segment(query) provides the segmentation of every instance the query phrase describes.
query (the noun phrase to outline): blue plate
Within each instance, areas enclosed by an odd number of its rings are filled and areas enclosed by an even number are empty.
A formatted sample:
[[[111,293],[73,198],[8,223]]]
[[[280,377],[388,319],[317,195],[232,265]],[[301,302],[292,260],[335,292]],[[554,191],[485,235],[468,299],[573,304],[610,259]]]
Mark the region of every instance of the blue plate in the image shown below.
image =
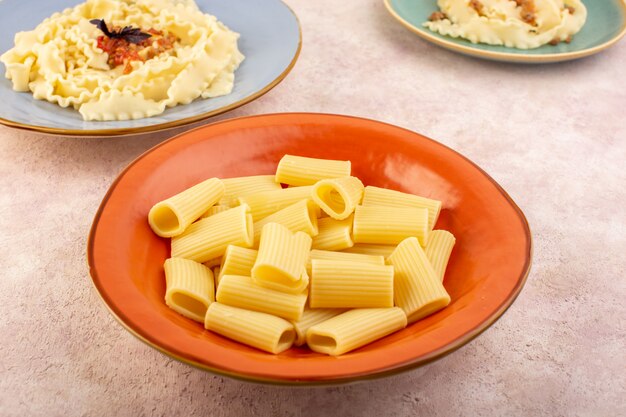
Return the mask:
[[[198,121],[233,109],[258,98],[279,83],[293,67],[299,54],[301,43],[301,35],[299,23],[293,12],[281,0],[195,0],[201,10],[214,15],[231,29],[241,34],[238,45],[246,58],[236,72],[234,90],[228,95],[204,100],[199,99],[189,104],[176,106],[155,117],[136,120],[103,122],[83,121],[78,111],[51,103],[34,99],[30,92],[13,92],[11,82],[3,76],[4,68],[0,63],[0,123],[15,127],[55,134],[85,136],[103,136],[129,134],[166,129]],[[55,12],[80,4],[82,0],[64,0],[51,2],[36,0],[0,0],[0,54],[12,48],[15,33],[33,29],[45,18]]]
[[[483,44],[474,44],[464,39],[444,36],[429,30],[422,25],[434,11],[439,11],[436,0],[384,0],[387,9],[393,17],[410,30],[426,40],[448,49],[467,55],[497,61],[524,63],[544,63],[565,61],[585,57],[599,52],[615,44],[620,38],[626,34],[626,3],[622,0],[583,0],[588,13],[586,22],[582,29],[573,36],[573,40],[570,44],[562,43],[555,46],[545,45],[535,49],[526,50]]]

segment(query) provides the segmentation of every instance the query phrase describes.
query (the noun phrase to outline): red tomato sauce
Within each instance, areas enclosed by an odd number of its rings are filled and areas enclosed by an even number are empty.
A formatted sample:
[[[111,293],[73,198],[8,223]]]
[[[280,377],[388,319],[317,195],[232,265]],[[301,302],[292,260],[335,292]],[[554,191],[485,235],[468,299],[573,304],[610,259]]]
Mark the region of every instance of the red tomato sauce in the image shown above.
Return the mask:
[[[133,61],[145,61],[173,48],[176,41],[177,37],[171,34],[165,34],[161,31],[152,28],[145,32],[153,35],[139,43],[132,43],[122,38],[110,38],[104,35],[97,37],[97,43],[98,47],[108,54],[108,63],[111,69],[124,64],[124,74],[130,73],[133,69],[131,63]],[[119,30],[119,28],[114,28],[114,30]]]

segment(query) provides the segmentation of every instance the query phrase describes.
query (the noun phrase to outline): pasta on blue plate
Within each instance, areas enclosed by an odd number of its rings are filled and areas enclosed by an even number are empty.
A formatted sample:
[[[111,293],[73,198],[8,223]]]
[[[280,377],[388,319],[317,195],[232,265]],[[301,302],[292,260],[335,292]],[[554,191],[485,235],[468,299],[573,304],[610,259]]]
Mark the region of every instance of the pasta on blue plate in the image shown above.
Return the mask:
[[[52,15],[31,31],[16,33],[15,46],[0,57],[6,68],[6,77],[12,81],[14,90],[32,92],[34,98],[52,102],[64,107],[71,106],[80,112],[84,120],[106,121],[136,119],[158,115],[169,107],[189,103],[196,99],[214,97],[231,93],[234,83],[234,72],[244,58],[237,46],[238,34],[230,30],[215,17],[201,12],[193,0],[87,0],[86,2]],[[145,36],[139,39],[127,35],[138,31]]]

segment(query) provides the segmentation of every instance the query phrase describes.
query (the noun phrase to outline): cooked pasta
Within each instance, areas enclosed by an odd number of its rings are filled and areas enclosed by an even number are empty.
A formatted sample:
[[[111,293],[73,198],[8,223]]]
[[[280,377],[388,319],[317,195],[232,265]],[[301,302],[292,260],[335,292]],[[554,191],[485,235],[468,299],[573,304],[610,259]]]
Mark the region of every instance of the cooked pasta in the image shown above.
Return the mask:
[[[581,0],[475,0],[471,1],[461,0],[437,0],[440,11],[432,14],[430,20],[423,25],[435,32],[456,38],[461,37],[473,43],[484,43],[522,49],[532,49],[549,43],[555,45],[561,42],[570,42],[573,35],[580,31],[586,20],[587,12]]]
[[[269,223],[277,223],[282,225],[292,232],[303,232],[315,237],[318,233],[318,224],[317,213],[318,209],[314,202],[309,199],[305,199],[288,206],[254,223],[254,247],[258,246],[263,226]]]
[[[342,220],[337,220],[327,217],[318,219],[318,234],[312,238],[312,248],[322,250],[340,250],[352,247],[354,243],[352,239],[353,218],[352,216]]]
[[[436,276],[442,281],[443,281],[446,269],[451,253],[456,241],[455,237],[450,232],[443,230],[434,230],[429,234],[428,243],[425,248],[425,253],[432,266]]]
[[[156,234],[162,237],[171,237],[179,235],[184,232],[189,225],[196,220],[220,199],[224,192],[224,185],[218,178],[212,178],[201,182],[165,200],[159,202],[154,205],[149,212],[148,217],[149,225]]]
[[[196,99],[214,97],[230,93],[234,83],[234,72],[244,58],[237,48],[238,34],[230,30],[213,16],[201,12],[193,0],[87,0],[86,2],[52,15],[31,31],[18,33],[15,37],[15,46],[0,57],[6,68],[6,77],[11,80],[15,91],[31,91],[35,99],[46,100],[64,107],[72,106],[79,111],[84,120],[124,120],[155,116],[177,104],[187,104]],[[120,35],[126,27],[140,30],[140,39],[130,39]],[[111,31],[95,25],[89,22],[99,20],[109,25]]]
[[[326,161],[286,155],[276,177],[264,175],[212,181],[223,185],[222,197],[213,196],[208,203],[211,208],[196,209],[193,215],[204,216],[171,239],[171,259],[166,260],[166,304],[196,322],[204,320],[207,329],[254,347],[275,353],[306,344],[314,351],[337,356],[383,337],[443,308],[452,300],[441,282],[455,241],[453,234],[443,230],[432,230],[441,209],[441,202],[401,192],[363,185],[359,179],[350,176],[350,165],[338,160],[326,165]],[[292,181],[293,177],[312,185],[291,185],[284,190],[277,181]],[[346,174],[328,178],[334,167]],[[196,200],[198,191],[191,190],[187,199]],[[322,217],[327,213],[334,217]]]
[[[303,232],[292,233],[288,228],[276,223],[268,223],[263,228],[257,258],[251,272],[251,276],[255,283],[268,288],[294,293],[301,293],[309,282],[304,278],[306,265],[311,247],[311,237]]]
[[[310,327],[307,332],[307,344],[314,351],[331,355],[337,356],[365,345],[407,326],[407,318],[401,308],[394,307],[392,308],[372,308],[351,310]]]
[[[351,172],[351,161],[345,161],[321,159],[290,155],[284,155],[279,162],[276,172],[275,178],[276,182],[296,186],[305,186],[314,184],[318,181],[324,179],[350,176]]]
[[[428,227],[431,231],[439,218],[442,205],[441,201],[436,200],[398,191],[371,186],[368,186],[364,189],[362,205],[367,206],[407,207],[424,208],[428,210]]]
[[[205,262],[223,255],[228,245],[238,245],[248,247],[253,245],[253,225],[248,206],[244,204],[224,212],[202,219],[188,227],[184,233],[173,238],[171,245],[172,257],[180,257],[189,259],[199,262]]]
[[[349,176],[332,179],[322,180],[318,182],[313,186],[312,195],[313,201],[327,214],[332,218],[338,220],[343,220],[350,216],[354,211],[356,205],[360,203],[363,195],[364,186],[358,178]]]
[[[205,217],[209,217],[215,214],[221,213],[221,212],[229,210],[232,207],[226,205],[216,204],[208,209],[201,217],[203,218]]]
[[[215,301],[208,309],[204,322],[205,328],[223,336],[270,353],[277,354],[290,348],[296,336],[293,326],[290,322],[278,317],[269,314],[252,311],[225,305]]]
[[[349,253],[363,254],[370,255],[377,255],[382,256],[386,258],[395,250],[396,245],[369,244],[364,243],[356,243],[352,247],[342,250],[342,252]]]
[[[355,308],[394,307],[394,268],[386,265],[377,265],[369,263],[360,263],[348,261],[313,259],[311,279],[309,304],[311,308]]]
[[[220,257],[215,258],[205,262],[202,264],[210,268],[221,265],[222,259],[221,255]]]
[[[164,266],[166,281],[166,286],[165,301],[167,306],[182,315],[196,321],[203,322],[208,306],[215,301],[214,294],[214,279],[212,271],[203,265],[190,260],[179,258],[170,258],[165,261]]]
[[[220,303],[249,310],[262,312],[285,318],[285,319],[297,321],[302,315],[307,298],[306,292],[302,292],[298,294],[291,294],[262,287],[254,283],[250,277],[231,275],[223,275],[217,290],[216,299]]]
[[[296,334],[296,338],[293,345],[300,346],[306,344],[306,334],[308,329],[312,326],[325,321],[346,311],[345,309],[313,309],[305,307],[304,311],[301,317],[298,321],[292,321]]]
[[[228,178],[222,180],[225,186],[224,196],[220,199],[219,204],[234,206],[238,205],[238,198],[260,193],[282,189],[280,185],[274,181],[274,175],[258,175],[256,176],[252,176]]]
[[[388,259],[389,263],[393,265],[395,273],[394,280],[394,294],[395,304],[403,310],[407,316],[408,322],[412,323],[437,311],[448,305],[450,301],[450,297],[432,268],[421,246],[415,237],[402,241]]]
[[[252,268],[259,252],[254,249],[245,248],[233,245],[229,245],[226,249],[220,267],[220,274],[216,276],[216,288],[218,285],[223,275],[237,275],[250,276]]]
[[[353,227],[353,238],[355,243],[362,243],[385,244],[391,245],[400,243],[403,239],[413,236],[417,237],[422,245],[425,245],[428,237],[428,210],[424,208],[402,207],[364,206],[357,206],[355,211]]]
[[[249,195],[238,199],[241,204],[249,204],[253,219],[256,222],[284,208],[301,200],[310,198],[312,187],[309,186],[305,187],[295,187],[265,192]]]
[[[385,260],[383,256],[370,255],[364,254],[349,253],[330,251],[313,249],[311,250],[307,264],[307,273],[311,276],[311,261],[314,259],[348,261],[360,263],[368,263],[376,265],[385,265]]]

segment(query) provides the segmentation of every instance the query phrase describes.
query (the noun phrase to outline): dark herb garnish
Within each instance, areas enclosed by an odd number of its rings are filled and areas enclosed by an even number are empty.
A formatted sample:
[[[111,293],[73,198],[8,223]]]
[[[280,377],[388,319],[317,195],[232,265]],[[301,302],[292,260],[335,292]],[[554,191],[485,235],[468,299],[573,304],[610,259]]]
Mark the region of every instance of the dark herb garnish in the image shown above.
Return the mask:
[[[89,21],[98,27],[106,36],[110,38],[114,38],[123,39],[130,43],[138,44],[152,36],[151,34],[142,32],[140,28],[132,28],[131,26],[127,26],[120,30],[116,30],[110,31],[105,23],[104,19],[93,19]]]

